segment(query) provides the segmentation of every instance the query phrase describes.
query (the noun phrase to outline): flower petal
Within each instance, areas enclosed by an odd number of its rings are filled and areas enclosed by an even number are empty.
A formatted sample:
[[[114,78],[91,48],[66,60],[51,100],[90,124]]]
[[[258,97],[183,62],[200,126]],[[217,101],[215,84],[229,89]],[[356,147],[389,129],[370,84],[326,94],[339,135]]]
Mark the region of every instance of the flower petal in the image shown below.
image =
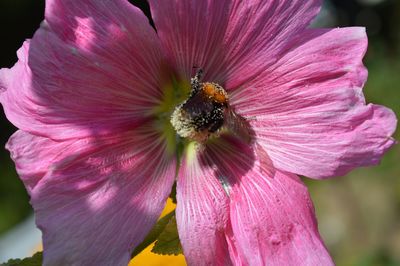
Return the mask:
[[[4,68],[2,69],[0,69],[0,94],[6,91],[7,84],[9,83],[9,79],[11,75],[10,74],[10,69]]]
[[[185,257],[188,265],[230,265],[228,246],[225,237],[225,232],[228,222],[228,198],[220,183],[215,177],[212,169],[202,166],[202,159],[198,157],[198,153],[193,151],[195,153],[192,158],[187,158],[183,162],[179,174],[177,182],[177,202],[176,215],[179,235],[182,245]]]
[[[12,153],[22,178],[29,180],[31,201],[35,211],[37,224],[43,233],[44,255],[44,265],[127,265],[133,248],[140,243],[159,217],[174,181],[176,164],[174,159],[167,155],[165,145],[149,127],[143,126],[139,130],[96,138],[88,138],[77,140],[68,140],[60,143],[41,137],[33,136],[21,131],[14,135],[8,147]],[[28,172],[32,166],[32,173]],[[38,165],[32,164],[35,160]]]
[[[304,33],[290,51],[277,62],[274,67],[269,69],[249,86],[234,92],[231,101],[237,110],[250,121],[260,142],[277,168],[290,172],[315,178],[323,178],[345,174],[356,167],[378,164],[381,157],[395,143],[391,137],[396,127],[396,117],[392,111],[381,106],[366,105],[361,89],[366,80],[367,73],[362,63],[367,44],[364,28],[344,28],[329,30],[310,30]]]
[[[56,142],[51,140],[51,139],[35,136],[20,130],[17,130],[10,138],[5,147],[11,152],[11,158],[14,160],[18,174],[30,194],[37,184],[45,175],[48,171],[51,164],[61,157],[62,158],[64,153],[70,153],[66,149],[70,143],[68,141],[64,142]]]
[[[249,265],[334,265],[319,235],[313,206],[306,187],[297,176],[281,172],[277,170],[274,176],[264,176],[261,172],[251,171],[244,177],[233,190],[231,196],[231,215],[232,227],[239,251],[246,259]]]
[[[226,81],[231,80],[230,76],[240,72],[244,72],[256,75],[255,70],[259,65],[264,66],[266,60],[270,62],[276,60],[275,55],[285,48],[284,44],[300,30],[304,30],[319,11],[320,5],[320,0],[301,1],[297,0],[273,0],[269,1],[259,0],[243,1],[239,0],[199,1],[192,0],[186,1],[173,0],[167,1],[150,0],[152,15],[160,38],[172,63],[183,76],[190,78],[192,67],[201,67],[206,71],[205,80],[210,80],[222,84]],[[235,86],[239,86],[238,82],[229,84],[228,89]],[[259,57],[268,51],[270,58]],[[247,74],[246,78],[250,78]]]
[[[210,156],[215,166],[217,176],[222,177],[227,181],[230,198],[230,216],[236,253],[231,252],[231,256],[241,259],[243,265],[334,265],[319,235],[312,202],[305,186],[297,176],[279,171],[273,167],[268,157],[261,147],[256,144],[253,149],[236,139],[224,137],[222,142],[208,147]]]
[[[63,139],[109,133],[139,125],[160,100],[162,96],[161,86],[162,54],[158,37],[143,13],[127,1],[117,0],[95,1],[96,0],[75,1],[47,0],[46,6],[45,20],[30,42],[26,42],[18,52],[19,62],[7,73],[0,76],[0,86],[7,91],[0,95],[0,100],[10,121],[22,130],[54,139]]]

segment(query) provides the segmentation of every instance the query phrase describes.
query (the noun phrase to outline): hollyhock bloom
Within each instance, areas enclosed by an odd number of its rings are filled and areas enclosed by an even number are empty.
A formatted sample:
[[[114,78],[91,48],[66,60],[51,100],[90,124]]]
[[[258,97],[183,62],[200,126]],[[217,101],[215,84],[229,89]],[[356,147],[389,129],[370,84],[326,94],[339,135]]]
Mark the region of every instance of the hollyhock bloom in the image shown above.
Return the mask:
[[[382,106],[365,103],[362,88],[368,74],[361,61],[368,45],[364,28],[310,29],[309,25],[320,9],[320,0],[302,0],[149,0],[156,32],[140,10],[125,0],[46,0],[45,20],[32,39],[25,42],[18,52],[19,60],[12,69],[2,69],[0,73],[1,102],[8,119],[19,128],[7,144],[19,174],[30,194],[38,226],[43,231],[44,265],[126,265],[130,258],[130,252],[140,243],[157,220],[176,179],[177,206],[176,216],[179,235],[187,262],[192,265],[333,265],[332,261],[318,233],[313,206],[306,188],[298,175],[319,179],[342,175],[357,167],[378,164],[382,155],[395,143],[391,136],[396,128],[396,118],[392,111]],[[200,67],[205,73],[194,77]]]

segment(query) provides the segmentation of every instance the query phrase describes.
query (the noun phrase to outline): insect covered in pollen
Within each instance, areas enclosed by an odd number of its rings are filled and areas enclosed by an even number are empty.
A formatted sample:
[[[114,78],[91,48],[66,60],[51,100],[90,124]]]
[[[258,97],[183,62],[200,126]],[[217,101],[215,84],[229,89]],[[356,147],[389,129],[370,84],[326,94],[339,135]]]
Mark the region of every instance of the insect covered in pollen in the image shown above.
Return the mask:
[[[176,107],[171,117],[171,123],[179,136],[203,143],[208,140],[210,136],[219,134],[224,129],[231,132],[248,141],[250,140],[249,127],[244,118],[237,115],[229,104],[229,98],[227,93],[221,85],[211,82],[201,82],[203,74],[203,70],[199,69],[196,74],[191,80],[191,91],[189,97],[182,103]]]

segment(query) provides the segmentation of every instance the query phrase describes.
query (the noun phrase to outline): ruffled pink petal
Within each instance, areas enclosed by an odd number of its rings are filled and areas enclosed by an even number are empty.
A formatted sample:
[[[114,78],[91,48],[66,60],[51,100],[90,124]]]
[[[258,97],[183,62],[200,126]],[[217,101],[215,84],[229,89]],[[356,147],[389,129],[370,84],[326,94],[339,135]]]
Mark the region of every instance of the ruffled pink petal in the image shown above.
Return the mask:
[[[224,137],[222,141],[208,146],[208,158],[212,158],[215,171],[217,177],[222,177],[226,180],[224,184],[229,194],[230,200],[230,217],[233,234],[230,238],[232,246],[236,249],[231,249],[231,256],[237,265],[334,265],[319,235],[313,206],[306,187],[296,175],[285,173],[274,168],[265,152],[256,144],[253,149],[237,140]]]
[[[231,76],[241,72],[247,73],[242,78],[251,79],[264,67],[266,62],[272,62],[276,60],[275,56],[281,52],[285,47],[288,39],[292,38],[298,32],[305,29],[318,12],[320,7],[320,0],[301,1],[297,0],[274,0],[270,1],[258,0],[243,1],[239,0],[197,1],[193,0],[185,1],[175,0],[167,1],[149,0],[152,14],[158,33],[165,49],[172,63],[180,74],[187,78],[191,76],[193,68],[203,68],[206,74],[204,78],[222,84],[227,82],[227,90],[239,86],[245,80],[236,80],[232,82]],[[269,54],[269,59],[262,56],[266,50]]]
[[[37,224],[43,233],[44,253],[44,265],[127,265],[133,248],[140,243],[159,217],[174,181],[176,162],[165,153],[165,144],[150,128],[141,126],[140,130],[98,138],[89,138],[57,142],[20,131],[13,136],[8,146],[16,163],[18,171],[30,187],[31,201],[35,211]]]
[[[319,235],[313,206],[306,188],[297,176],[278,171],[272,176],[265,176],[261,171],[250,171],[241,181],[231,194],[231,217],[233,230],[239,251],[246,259],[249,265],[334,265]]]
[[[75,1],[69,0],[47,0],[46,6],[45,20],[30,42],[26,42],[18,52],[19,62],[8,73],[0,75],[0,86],[5,92],[0,95],[0,100],[10,121],[19,128],[37,135],[47,136],[53,139],[62,139],[103,134],[140,125],[160,100],[162,96],[161,79],[163,58],[158,38],[144,14],[137,8],[123,0],[98,1],[94,0]]]
[[[71,152],[67,149],[70,144],[68,141],[60,142],[55,142],[50,139],[36,136],[20,130],[12,135],[6,145],[6,147],[11,153],[11,158],[14,160],[18,174],[30,194],[37,184],[45,175],[48,171],[50,166],[58,160],[68,156]]]
[[[374,105],[365,105],[365,100],[361,90],[367,78],[367,73],[361,61],[367,46],[367,40],[364,28],[345,28],[328,30],[307,30],[292,44],[293,48],[284,55],[273,67],[266,69],[264,73],[246,87],[232,93],[231,101],[237,111],[249,120],[257,134],[257,138],[277,168],[290,172],[315,178],[321,178],[342,175],[357,167],[377,164],[382,156],[395,142],[391,137],[396,127],[396,118],[393,112],[385,107]]]
[[[176,214],[178,230],[184,253],[188,265],[230,265],[231,263],[229,256],[228,245],[225,236],[225,231],[228,225],[228,211],[229,207],[227,194],[215,176],[214,170],[206,166],[206,162],[196,154],[194,158],[183,161],[179,174],[177,182],[177,202]]]
[[[10,74],[10,69],[2,68],[4,69],[0,69],[0,94],[6,91],[6,87],[9,82]]]

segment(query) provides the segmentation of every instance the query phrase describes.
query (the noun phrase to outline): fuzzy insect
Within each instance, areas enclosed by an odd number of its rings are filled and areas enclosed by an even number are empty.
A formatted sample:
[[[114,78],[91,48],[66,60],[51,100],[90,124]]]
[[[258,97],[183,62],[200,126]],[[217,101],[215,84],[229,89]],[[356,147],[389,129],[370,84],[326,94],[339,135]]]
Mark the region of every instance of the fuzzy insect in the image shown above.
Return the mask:
[[[176,107],[171,117],[171,122],[179,136],[191,139],[203,143],[212,135],[220,133],[224,128],[242,138],[246,138],[246,142],[250,140],[249,127],[244,118],[237,115],[229,104],[229,98],[227,93],[221,85],[211,82],[202,82],[203,70],[199,69],[196,74],[191,80],[191,91],[188,99]]]

